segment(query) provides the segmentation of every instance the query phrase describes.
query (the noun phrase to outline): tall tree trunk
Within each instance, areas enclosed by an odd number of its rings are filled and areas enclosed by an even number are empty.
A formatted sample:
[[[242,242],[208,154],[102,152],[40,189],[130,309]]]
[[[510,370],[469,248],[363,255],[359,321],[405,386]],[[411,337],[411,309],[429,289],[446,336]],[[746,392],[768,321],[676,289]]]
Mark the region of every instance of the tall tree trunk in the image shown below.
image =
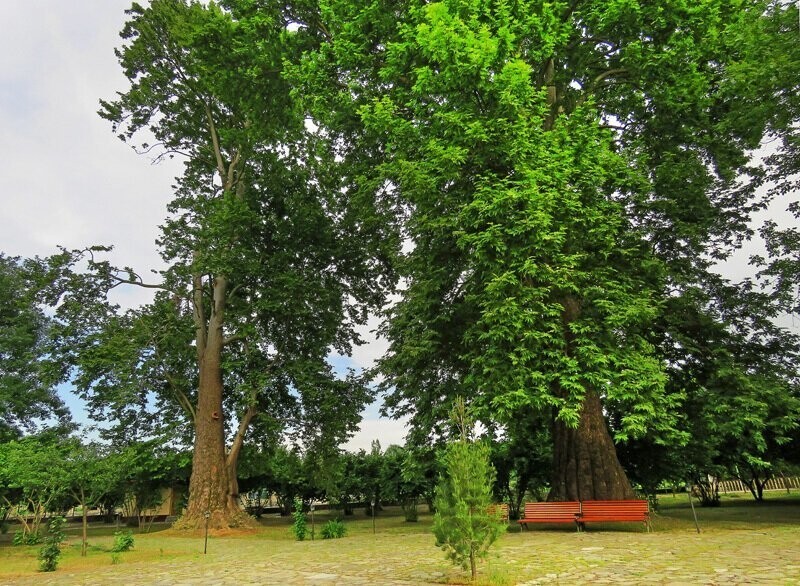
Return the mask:
[[[573,429],[558,420],[553,425],[554,459],[552,484],[548,501],[599,500],[622,500],[634,498],[634,493],[616,454],[616,450],[607,427],[600,400],[596,392],[588,391],[583,402],[580,421],[578,427]]]
[[[175,528],[195,530],[205,526],[207,512],[209,528],[220,530],[250,524],[250,518],[238,507],[238,501],[231,500],[224,434],[223,385],[221,361],[224,344],[223,325],[227,282],[224,276],[216,276],[213,285],[213,301],[209,317],[206,323],[202,297],[200,277],[195,276],[195,319],[199,382],[195,422],[195,440],[187,508]]]

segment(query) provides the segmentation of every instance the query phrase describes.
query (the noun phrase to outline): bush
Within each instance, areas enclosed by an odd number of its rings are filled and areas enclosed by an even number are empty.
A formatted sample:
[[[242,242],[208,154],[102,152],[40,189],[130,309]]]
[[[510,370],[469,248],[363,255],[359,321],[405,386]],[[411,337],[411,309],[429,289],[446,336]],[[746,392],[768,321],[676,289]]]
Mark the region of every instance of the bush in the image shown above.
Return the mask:
[[[344,537],[347,531],[345,525],[341,520],[336,519],[334,520],[330,520],[323,525],[321,529],[321,534],[324,539],[332,539]]]
[[[302,541],[305,539],[307,532],[307,524],[305,514],[303,511],[303,501],[299,498],[294,498],[294,511],[292,515],[293,517],[292,531],[295,537],[298,541]]]
[[[407,522],[418,522],[418,513],[417,498],[412,498],[406,500],[403,504],[403,510],[406,523]]]
[[[44,545],[40,550],[38,556],[40,570],[44,572],[51,572],[56,570],[61,553],[60,545],[64,540],[66,536],[62,529],[64,522],[64,517],[55,517],[50,522],[48,527],[50,534],[46,540]]]
[[[27,533],[21,530],[18,530],[14,532],[12,540],[12,544],[16,546],[23,545],[36,545],[42,542],[41,536],[38,532],[34,533],[33,532]]]
[[[130,551],[134,546],[134,539],[132,531],[127,531],[125,532],[119,531],[114,533],[114,544],[111,551],[117,553]]]

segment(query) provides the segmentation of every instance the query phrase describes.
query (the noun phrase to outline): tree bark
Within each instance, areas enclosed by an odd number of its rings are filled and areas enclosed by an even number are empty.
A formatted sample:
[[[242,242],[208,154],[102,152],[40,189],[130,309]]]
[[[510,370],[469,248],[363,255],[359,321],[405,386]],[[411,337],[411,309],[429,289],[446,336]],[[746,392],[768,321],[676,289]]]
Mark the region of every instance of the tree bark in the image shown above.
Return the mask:
[[[214,530],[224,530],[229,528],[251,525],[250,519],[240,508],[237,501],[231,498],[224,436],[223,385],[221,361],[224,344],[223,326],[227,281],[224,276],[216,276],[213,285],[213,300],[207,329],[204,325],[202,299],[195,301],[196,336],[199,379],[195,424],[195,440],[187,508],[175,528],[190,530],[197,530],[205,526],[207,512],[209,516],[208,527]]]
[[[634,498],[634,493],[619,460],[604,417],[599,396],[593,391],[587,391],[582,407],[580,421],[577,428],[570,428],[562,422],[556,421],[553,427],[554,451],[554,464],[552,484],[548,501],[604,500],[624,500]]]
[[[81,503],[82,509],[82,532],[81,555],[82,557],[86,557],[87,553],[88,537],[88,520],[87,507],[85,503],[85,499],[82,499]]]
[[[227,455],[226,462],[229,486],[229,496],[233,506],[239,507],[238,463],[239,456],[243,446],[245,434],[250,424],[257,413],[257,409],[252,405],[247,408],[241,419],[239,426],[230,449]]]

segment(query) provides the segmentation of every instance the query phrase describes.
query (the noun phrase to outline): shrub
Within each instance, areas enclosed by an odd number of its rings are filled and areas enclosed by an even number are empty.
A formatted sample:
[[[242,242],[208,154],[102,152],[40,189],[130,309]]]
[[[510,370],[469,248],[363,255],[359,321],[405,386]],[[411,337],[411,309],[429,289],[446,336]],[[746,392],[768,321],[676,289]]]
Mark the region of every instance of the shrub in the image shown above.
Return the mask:
[[[330,520],[323,525],[321,529],[321,534],[324,539],[334,539],[344,537],[347,531],[344,524],[341,520],[335,519],[334,520]]]
[[[40,550],[38,556],[40,570],[44,572],[51,572],[56,570],[61,553],[61,549],[60,545],[64,540],[66,536],[62,529],[64,522],[64,517],[55,517],[50,522],[48,527],[50,534],[45,541],[45,545]]]
[[[12,544],[16,546],[23,545],[35,545],[41,543],[42,541],[41,535],[37,532],[29,532],[27,533],[21,530],[14,531],[14,534],[12,540]]]
[[[294,511],[292,515],[293,517],[292,531],[295,537],[298,541],[302,541],[305,539],[307,532],[307,524],[305,514],[303,511],[303,502],[298,496],[294,500]]]
[[[403,504],[403,510],[406,523],[407,522],[418,522],[418,513],[417,500],[415,497],[406,500]]]
[[[134,546],[134,539],[132,531],[127,531],[125,532],[119,531],[114,533],[114,544],[111,551],[116,553],[130,551]]]

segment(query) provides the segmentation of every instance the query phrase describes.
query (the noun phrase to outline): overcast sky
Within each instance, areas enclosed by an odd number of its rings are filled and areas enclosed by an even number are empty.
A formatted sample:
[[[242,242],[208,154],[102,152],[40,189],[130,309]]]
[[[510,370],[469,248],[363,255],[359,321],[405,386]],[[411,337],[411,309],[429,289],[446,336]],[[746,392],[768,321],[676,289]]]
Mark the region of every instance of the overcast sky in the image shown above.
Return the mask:
[[[181,171],[176,160],[153,165],[150,158],[138,155],[113,135],[109,123],[97,116],[99,98],[110,98],[127,87],[114,53],[130,0],[0,0],[0,169],[2,208],[0,215],[0,251],[13,256],[50,255],[59,246],[79,248],[94,244],[114,245],[113,261],[145,273],[162,265],[154,242],[171,196],[172,179]],[[372,439],[379,439],[384,448],[392,443],[402,443],[403,425],[378,418],[375,406],[367,411],[361,433],[348,444],[349,449],[368,448]],[[352,364],[357,367],[368,365],[382,349],[379,343],[357,349]],[[118,301],[131,306],[149,298],[147,291],[131,288]],[[79,403],[71,399],[72,410],[80,410]]]

